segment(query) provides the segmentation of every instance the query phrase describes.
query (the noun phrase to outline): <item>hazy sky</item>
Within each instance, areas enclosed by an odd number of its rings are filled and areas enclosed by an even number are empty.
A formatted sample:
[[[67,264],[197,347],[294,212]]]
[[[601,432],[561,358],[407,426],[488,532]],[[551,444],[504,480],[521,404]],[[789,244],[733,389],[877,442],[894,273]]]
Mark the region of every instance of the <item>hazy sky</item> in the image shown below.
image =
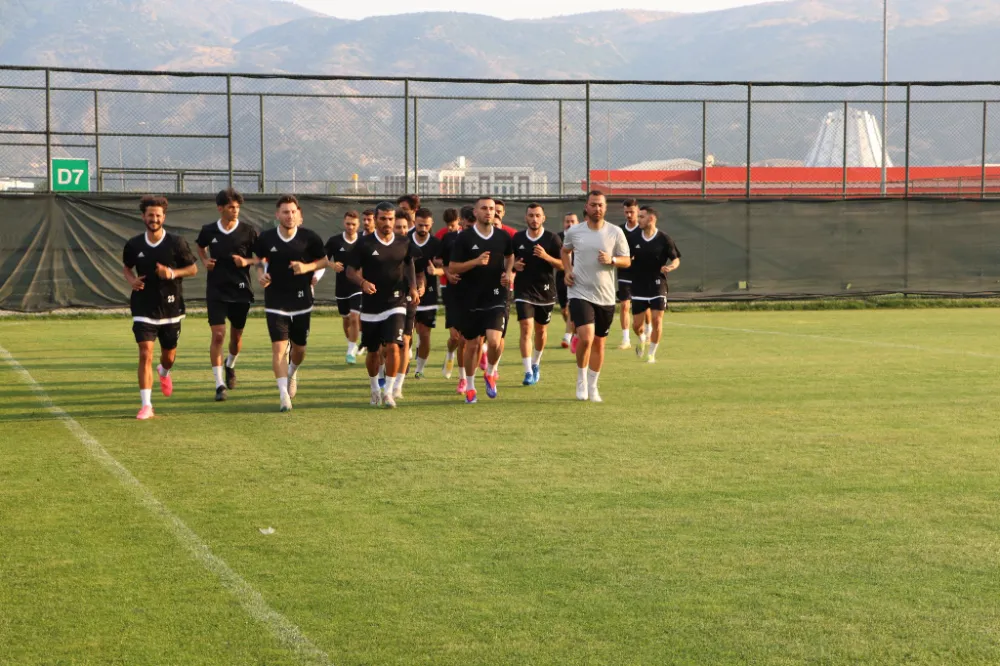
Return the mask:
[[[621,8],[685,12],[709,11],[753,4],[761,4],[763,0],[624,0],[622,8],[605,0],[496,0],[492,2],[471,4],[466,0],[380,0],[376,2],[333,0],[291,0],[298,4],[339,18],[358,19],[370,16],[432,11],[459,11],[491,15],[506,19],[523,18],[537,18]]]

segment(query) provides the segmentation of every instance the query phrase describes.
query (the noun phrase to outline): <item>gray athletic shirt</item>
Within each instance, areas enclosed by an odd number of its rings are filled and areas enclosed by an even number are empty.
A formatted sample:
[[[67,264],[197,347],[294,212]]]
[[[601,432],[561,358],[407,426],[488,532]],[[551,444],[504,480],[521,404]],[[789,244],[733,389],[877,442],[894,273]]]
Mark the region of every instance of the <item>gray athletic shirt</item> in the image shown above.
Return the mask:
[[[587,301],[597,305],[614,306],[616,293],[616,273],[613,265],[603,265],[598,262],[598,253],[603,250],[613,256],[630,256],[630,251],[626,237],[621,228],[606,221],[600,230],[591,230],[586,222],[571,226],[565,233],[564,249],[573,251],[573,265],[574,285],[568,288],[568,297]]]

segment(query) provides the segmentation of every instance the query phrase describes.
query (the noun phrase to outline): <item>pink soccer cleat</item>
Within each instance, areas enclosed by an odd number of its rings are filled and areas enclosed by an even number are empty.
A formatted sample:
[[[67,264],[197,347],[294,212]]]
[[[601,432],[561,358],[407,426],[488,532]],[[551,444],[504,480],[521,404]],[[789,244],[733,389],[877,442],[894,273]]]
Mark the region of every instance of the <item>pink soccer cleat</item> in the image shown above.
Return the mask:
[[[159,381],[161,389],[162,394],[166,397],[171,397],[173,389],[172,377],[169,375],[165,376],[167,377],[159,376]]]
[[[480,370],[486,372],[488,363],[487,355],[484,351],[480,356],[479,365]]]
[[[467,389],[467,379],[461,379],[458,384],[456,389],[456,393],[461,395],[465,393]]]
[[[136,417],[137,420],[146,420],[151,418],[155,416],[153,409],[151,405],[146,405],[141,407]]]

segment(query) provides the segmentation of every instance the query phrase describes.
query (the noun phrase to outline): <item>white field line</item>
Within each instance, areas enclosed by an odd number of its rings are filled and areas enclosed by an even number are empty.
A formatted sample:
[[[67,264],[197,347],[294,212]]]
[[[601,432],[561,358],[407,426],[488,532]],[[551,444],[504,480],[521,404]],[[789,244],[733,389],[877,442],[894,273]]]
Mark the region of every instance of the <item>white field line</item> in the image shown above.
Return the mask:
[[[677,327],[747,333],[751,334],[816,340],[884,348],[916,351],[930,353],[956,355],[990,359],[1000,359],[1000,355],[963,350],[926,347],[914,345],[873,341],[822,335],[744,328],[702,325],[678,323],[664,319],[662,324]]]
[[[179,518],[167,508],[74,419],[66,411],[54,404],[45,391],[22,365],[4,348],[0,345],[0,356],[20,377],[29,387],[49,413],[59,420],[84,446],[94,459],[119,481],[138,503],[160,521],[185,549],[206,569],[217,577],[224,588],[234,596],[252,618],[265,626],[278,640],[295,653],[305,664],[326,666],[330,664],[328,656],[311,642],[298,627],[281,614],[271,608],[260,594],[224,561],[212,553],[208,545]]]

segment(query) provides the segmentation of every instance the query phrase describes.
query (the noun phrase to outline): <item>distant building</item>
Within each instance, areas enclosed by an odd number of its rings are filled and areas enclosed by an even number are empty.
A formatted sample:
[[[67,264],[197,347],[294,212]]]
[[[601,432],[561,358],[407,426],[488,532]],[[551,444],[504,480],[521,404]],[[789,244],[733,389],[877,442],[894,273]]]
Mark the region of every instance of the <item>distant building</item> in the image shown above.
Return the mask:
[[[857,167],[882,168],[882,137],[879,120],[870,112],[851,108],[847,108],[846,167]],[[803,165],[807,167],[843,167],[845,163],[844,156],[845,141],[844,130],[844,109],[828,112],[822,122],[812,148]],[[892,162],[887,155],[886,166],[893,167]]]
[[[459,156],[455,163],[444,168],[411,170],[408,179],[402,173],[385,177],[386,192],[407,192],[407,179],[410,184],[408,189],[422,195],[463,197],[485,194],[512,197],[544,196],[548,194],[547,174],[528,166],[506,167],[470,166],[464,156]]]

